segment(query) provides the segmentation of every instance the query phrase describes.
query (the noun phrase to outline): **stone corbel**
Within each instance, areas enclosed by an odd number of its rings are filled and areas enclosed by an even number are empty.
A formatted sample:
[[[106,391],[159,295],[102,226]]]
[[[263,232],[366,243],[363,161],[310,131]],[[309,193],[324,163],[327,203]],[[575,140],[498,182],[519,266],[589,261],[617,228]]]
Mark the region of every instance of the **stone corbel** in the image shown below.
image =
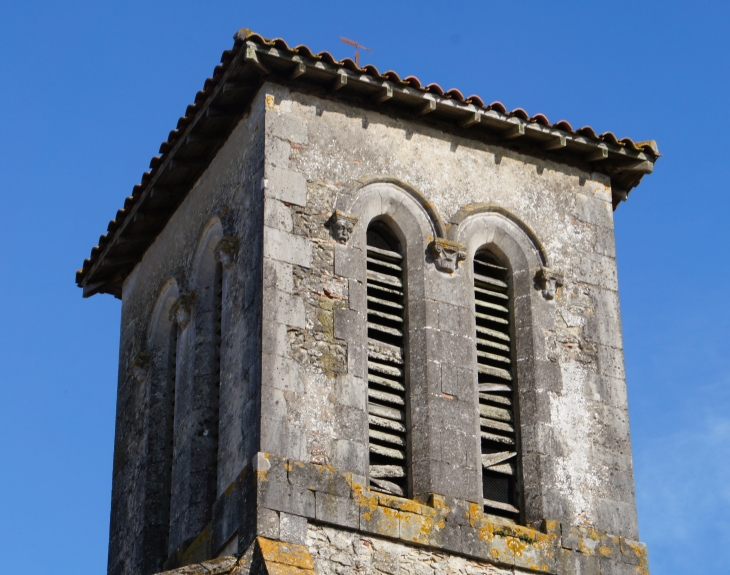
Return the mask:
[[[562,286],[564,282],[564,278],[563,274],[553,269],[543,267],[538,272],[536,278],[537,284],[541,290],[543,297],[547,300],[551,300],[555,298],[558,288]]]
[[[226,269],[230,269],[232,266],[238,251],[238,241],[236,237],[232,236],[225,236],[220,241],[215,248],[214,253],[215,260],[221,264]]]
[[[132,373],[140,384],[144,384],[148,381],[150,362],[151,357],[149,353],[145,352],[138,352],[132,360],[131,365]]]
[[[430,249],[435,266],[439,271],[447,273],[453,273],[458,269],[458,262],[466,260],[466,246],[457,242],[448,240],[441,238],[437,238],[430,243]]]
[[[353,215],[336,210],[329,219],[329,227],[333,237],[339,244],[346,244],[349,240],[358,221],[358,218]]]
[[[170,320],[176,323],[183,331],[187,326],[191,319],[193,306],[196,292],[182,293],[172,306],[170,313]]]

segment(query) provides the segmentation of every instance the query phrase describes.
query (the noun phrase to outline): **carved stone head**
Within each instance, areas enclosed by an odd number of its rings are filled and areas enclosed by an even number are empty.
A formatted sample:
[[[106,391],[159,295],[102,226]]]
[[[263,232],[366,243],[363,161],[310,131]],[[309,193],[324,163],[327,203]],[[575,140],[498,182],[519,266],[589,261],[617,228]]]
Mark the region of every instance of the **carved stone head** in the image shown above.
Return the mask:
[[[238,251],[238,241],[236,237],[232,236],[224,236],[215,248],[214,254],[216,261],[221,263],[224,268],[230,269],[234,261]]]
[[[434,263],[438,270],[447,273],[453,273],[457,270],[458,262],[466,260],[466,247],[460,243],[440,238],[436,238],[430,245]]]
[[[131,363],[132,373],[140,384],[143,384],[147,382],[149,374],[150,358],[150,354],[146,352],[140,352],[136,354]]]
[[[184,330],[190,322],[191,318],[193,304],[195,299],[195,292],[181,294],[172,307],[170,313],[170,320],[176,323]]]
[[[338,243],[345,244],[349,241],[355,226],[358,221],[358,218],[352,215],[336,210],[331,217],[329,223],[330,230],[334,238]]]
[[[562,286],[564,281],[564,277],[562,273],[552,269],[543,267],[541,268],[536,277],[537,284],[539,285],[543,296],[546,300],[550,300],[554,299],[557,293],[558,287]]]

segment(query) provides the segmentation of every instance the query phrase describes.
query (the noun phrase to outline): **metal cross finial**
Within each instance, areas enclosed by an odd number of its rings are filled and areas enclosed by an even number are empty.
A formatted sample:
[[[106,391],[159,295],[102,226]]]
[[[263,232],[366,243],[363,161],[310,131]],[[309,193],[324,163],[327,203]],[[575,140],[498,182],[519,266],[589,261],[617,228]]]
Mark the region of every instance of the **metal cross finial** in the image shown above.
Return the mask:
[[[360,53],[359,55],[358,49],[362,49],[372,53],[371,49],[364,46],[355,41],[348,39],[344,37],[340,37],[342,42],[355,47],[355,63],[359,68],[359,59]]]

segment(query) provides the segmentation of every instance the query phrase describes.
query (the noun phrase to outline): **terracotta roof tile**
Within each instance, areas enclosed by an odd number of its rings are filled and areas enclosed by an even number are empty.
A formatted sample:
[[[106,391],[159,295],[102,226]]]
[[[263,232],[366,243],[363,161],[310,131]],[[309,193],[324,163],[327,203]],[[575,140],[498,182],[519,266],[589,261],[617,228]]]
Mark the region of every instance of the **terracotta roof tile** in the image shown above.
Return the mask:
[[[220,64],[215,67],[212,77],[206,79],[201,90],[196,93],[193,103],[188,106],[184,115],[178,120],[176,128],[170,132],[166,141],[161,144],[158,156],[152,157],[149,170],[142,175],[141,182],[133,187],[132,194],[124,200],[124,208],[118,211],[114,219],[108,223],[108,233],[101,236],[98,245],[91,249],[91,256],[84,261],[82,269],[77,271],[76,282],[84,288],[89,281],[89,272],[105,257],[104,252],[112,237],[130,215],[140,210],[138,204],[150,196],[150,182],[154,182],[179,143],[182,136],[196,117],[210,102],[211,96],[220,92],[219,85],[237,61],[243,47],[252,45],[273,48],[285,53],[290,57],[296,56],[311,59],[377,80],[440,97],[488,112],[493,112],[546,128],[585,138],[596,143],[604,142],[639,153],[645,153],[653,162],[659,155],[655,142],[635,142],[629,138],[618,139],[610,131],[597,136],[592,127],[586,126],[575,131],[565,119],[552,124],[544,114],[529,115],[524,109],[517,108],[509,112],[503,104],[497,101],[486,106],[481,96],[473,95],[465,98],[462,92],[454,88],[446,90],[434,82],[424,86],[416,76],[408,76],[403,79],[394,71],[387,71],[381,74],[374,65],[359,66],[350,59],[338,60],[328,52],[313,53],[306,45],[291,47],[282,39],[266,39],[248,30],[243,29],[236,33],[233,48],[223,52]],[[116,288],[102,287],[84,292],[86,296],[104,290],[119,296],[118,283]],[[639,181],[632,181],[627,184],[628,189]],[[113,277],[108,272],[105,278]]]

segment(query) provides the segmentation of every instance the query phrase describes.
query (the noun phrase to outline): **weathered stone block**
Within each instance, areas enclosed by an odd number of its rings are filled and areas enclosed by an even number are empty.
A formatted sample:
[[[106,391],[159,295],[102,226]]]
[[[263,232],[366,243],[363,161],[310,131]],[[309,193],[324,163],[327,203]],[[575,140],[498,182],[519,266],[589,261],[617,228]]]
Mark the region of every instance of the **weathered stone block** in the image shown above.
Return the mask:
[[[446,394],[455,396],[462,401],[473,401],[476,393],[476,371],[473,369],[455,366],[448,364],[441,365],[441,391]]]
[[[364,330],[364,315],[349,309],[341,308],[335,308],[334,330],[334,334],[336,338],[352,342],[357,342],[361,341]]]
[[[259,505],[271,509],[311,518],[315,518],[315,507],[314,494],[310,491],[306,489],[301,489],[284,482],[268,480],[259,483]]]
[[[325,492],[317,491],[315,494],[316,516],[317,521],[333,524],[344,528],[359,529],[359,519],[360,511],[353,499],[346,497],[341,497]]]
[[[351,342],[347,344],[348,373],[353,377],[365,380],[367,377],[367,356],[364,346]]]
[[[478,523],[471,525],[461,527],[463,553],[469,556],[487,560],[491,563],[495,563],[499,565],[512,565],[513,554],[505,539],[501,537],[495,537],[492,530],[485,520],[483,520]]]
[[[612,209],[610,203],[597,198],[578,193],[575,196],[575,216],[577,219],[595,226],[600,226],[612,229],[613,225]]]
[[[637,575],[637,567],[616,560],[612,558],[600,557],[599,562],[601,575]]]
[[[306,436],[303,429],[299,426],[292,424],[285,419],[276,419],[268,416],[269,409],[262,414],[260,435],[261,439],[261,449],[265,449],[269,453],[273,453],[299,460],[308,460]]]
[[[306,179],[303,174],[291,170],[274,167],[267,167],[266,171],[265,190],[265,196],[280,200],[284,202],[301,206],[306,206],[307,200],[307,190]]]
[[[620,537],[620,544],[621,554],[620,561],[630,564],[630,565],[641,566],[646,570],[648,562],[648,557],[646,545],[644,543],[623,537]]]
[[[298,116],[293,114],[280,113],[279,115],[267,116],[268,121],[267,125],[270,135],[290,142],[296,144],[306,144],[308,140],[307,135],[307,124],[305,120]]]
[[[280,521],[279,534],[278,540],[305,546],[306,542],[307,527],[308,523],[306,518],[297,515],[293,515],[285,512],[279,512]]]
[[[365,411],[367,408],[367,385],[366,380],[349,374],[354,371],[351,367],[347,375],[338,376],[335,385],[336,403],[340,405],[356,408]],[[366,378],[367,374],[365,371],[364,375]]]
[[[271,198],[266,198],[264,202],[264,224],[271,228],[286,232],[292,232],[293,226],[291,212],[290,208],[278,200]]]
[[[256,517],[256,532],[261,536],[273,539],[278,539],[280,534],[280,521],[278,512],[264,507],[259,507]]]
[[[288,477],[289,483],[300,489],[306,489],[333,495],[340,497],[349,497],[351,489],[349,484],[343,474],[328,466],[304,463],[300,461],[290,461],[288,464]]]
[[[360,507],[360,515],[359,522],[361,531],[380,535],[385,537],[396,538],[400,537],[400,511],[390,508],[377,506],[372,509],[365,507]]]
[[[350,279],[348,282],[348,300],[350,309],[363,313],[367,310],[366,298],[366,284],[356,280]]]
[[[304,328],[306,324],[306,320],[304,304],[300,297],[276,290],[268,290],[264,292],[263,313],[263,319],[294,327]]]
[[[262,370],[265,380],[264,389],[270,386],[278,390],[301,393],[305,392],[304,382],[300,374],[300,367],[299,363],[292,359],[266,353],[262,357]]]
[[[638,523],[635,504],[605,499],[599,501],[597,507],[597,520],[602,526],[606,526],[607,531],[631,538],[636,538],[638,534]]]
[[[593,556],[588,556],[581,553],[563,549],[559,549],[557,553],[557,569],[558,573],[564,573],[572,575],[600,575],[601,573],[599,557]]]
[[[361,443],[357,437],[351,440],[343,439],[335,440],[335,460],[338,468],[348,470],[359,475],[363,475],[367,474],[368,466],[368,446],[365,442],[365,434],[363,434]]]
[[[264,256],[270,258],[280,261],[308,268],[312,266],[312,245],[307,239],[300,236],[268,227],[264,227]]]
[[[347,278],[360,281],[364,280],[366,272],[366,263],[365,254],[360,250],[356,248],[336,244],[334,247],[334,266],[335,274]]]

